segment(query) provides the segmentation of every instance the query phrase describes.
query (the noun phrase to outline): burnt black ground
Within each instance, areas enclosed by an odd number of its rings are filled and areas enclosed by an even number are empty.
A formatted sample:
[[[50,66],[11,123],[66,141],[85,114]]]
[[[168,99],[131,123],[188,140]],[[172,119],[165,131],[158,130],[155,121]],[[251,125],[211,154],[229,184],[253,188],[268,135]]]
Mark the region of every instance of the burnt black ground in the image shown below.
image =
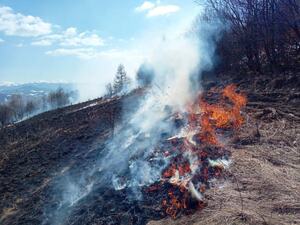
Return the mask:
[[[88,102],[44,113],[27,120],[0,130],[0,223],[9,225],[62,224],[145,224],[148,220],[162,218],[165,214],[152,202],[161,202],[155,200],[157,196],[148,194],[149,199],[145,198],[141,201],[137,201],[132,198],[129,190],[115,191],[112,186],[106,186],[100,183],[94,185],[93,191],[76,203],[74,207],[62,206],[60,201],[63,197],[64,181],[71,177],[76,180],[80,178],[83,173],[87,173],[101,156],[107,140],[112,137],[115,124],[121,120],[123,112],[129,112],[138,106],[138,101],[141,97],[142,90],[137,90],[129,95],[110,99],[98,99]]]
[[[0,164],[0,213],[0,223],[10,225],[33,225],[37,224],[50,225],[68,224],[72,225],[91,224],[133,224],[142,225],[151,220],[158,220],[167,216],[161,205],[162,201],[166,196],[170,187],[167,183],[160,185],[160,191],[150,191],[145,186],[136,192],[130,188],[117,191],[112,185],[111,181],[107,182],[104,175],[94,167],[105,152],[108,142],[114,135],[116,125],[124,120],[123,115],[135,110],[139,106],[139,101],[144,95],[144,90],[138,89],[125,96],[108,99],[98,99],[84,103],[44,113],[22,122],[12,125],[0,130],[1,159]],[[66,193],[66,187],[69,183],[82,184],[83,188],[89,185],[90,181],[93,181],[93,187],[91,191],[81,197],[75,204],[71,205],[63,200]],[[73,191],[67,189],[72,196]]]

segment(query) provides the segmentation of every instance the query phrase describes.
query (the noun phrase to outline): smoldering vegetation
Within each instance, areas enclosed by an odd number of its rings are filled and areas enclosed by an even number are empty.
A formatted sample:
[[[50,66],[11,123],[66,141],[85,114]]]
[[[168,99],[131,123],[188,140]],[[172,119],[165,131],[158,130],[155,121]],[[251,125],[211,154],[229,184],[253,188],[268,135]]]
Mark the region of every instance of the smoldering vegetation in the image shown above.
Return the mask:
[[[245,224],[249,225],[260,224],[298,224],[300,220],[299,202],[300,198],[299,192],[295,188],[299,186],[299,156],[300,152],[299,143],[300,125],[299,98],[295,98],[299,92],[299,71],[288,74],[275,74],[271,77],[233,77],[229,75],[223,75],[218,80],[217,86],[222,86],[234,82],[244,91],[248,94],[248,103],[245,111],[246,119],[237,136],[228,143],[227,147],[231,153],[232,164],[221,180],[217,182],[215,187],[208,190],[205,196],[208,200],[208,204],[206,208],[191,215],[181,217],[176,220],[168,218],[158,221],[150,221],[149,225],[173,224],[177,225],[186,224]],[[203,83],[205,89],[210,89],[214,79],[206,78]],[[278,87],[278,83],[286,84]],[[286,82],[292,79],[296,82]]]

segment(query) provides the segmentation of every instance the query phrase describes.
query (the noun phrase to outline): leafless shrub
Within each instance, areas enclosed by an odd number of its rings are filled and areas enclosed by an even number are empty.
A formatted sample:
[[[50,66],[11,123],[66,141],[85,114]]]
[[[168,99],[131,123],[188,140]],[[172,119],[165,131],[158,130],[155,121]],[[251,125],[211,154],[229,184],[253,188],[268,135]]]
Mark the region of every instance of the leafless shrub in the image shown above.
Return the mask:
[[[2,127],[8,124],[12,119],[13,112],[12,111],[10,107],[6,105],[2,104],[0,106],[0,125],[1,125],[0,127]]]
[[[32,100],[31,100],[27,102],[25,106],[25,112],[27,115],[28,116],[35,112],[38,108],[38,103]]]
[[[57,90],[49,93],[48,97],[48,101],[52,109],[53,108],[58,108],[66,105],[70,103],[70,93],[65,92],[62,88],[58,88]]]
[[[8,107],[12,110],[12,116],[14,121],[15,121],[23,117],[24,116],[25,104],[23,99],[21,95],[17,94],[13,95],[12,95],[8,103]]]
[[[114,91],[113,87],[111,83],[110,83],[106,85],[106,92],[108,97],[112,97],[114,93]]]
[[[226,69],[234,67],[239,67],[244,64],[253,71],[261,72],[265,68],[273,70],[292,66],[299,61],[300,43],[300,3],[296,0],[289,0],[285,1],[279,0],[207,0],[205,6],[207,9],[203,19],[220,18],[226,26],[227,23],[231,29],[226,30],[218,46],[217,52],[222,59],[222,66]]]

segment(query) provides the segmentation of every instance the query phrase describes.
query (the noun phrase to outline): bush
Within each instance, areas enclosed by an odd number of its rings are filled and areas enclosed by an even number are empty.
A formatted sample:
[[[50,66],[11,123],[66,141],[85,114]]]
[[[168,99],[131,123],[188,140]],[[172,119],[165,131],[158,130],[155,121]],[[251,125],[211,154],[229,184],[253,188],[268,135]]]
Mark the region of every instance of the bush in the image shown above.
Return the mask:
[[[219,65],[225,69],[244,66],[247,66],[250,70],[260,72],[265,69],[270,70],[280,69],[288,67],[291,68],[299,62],[300,44],[300,1],[296,0],[250,0],[206,0],[206,14],[203,19],[210,19],[219,18],[226,25],[228,24],[230,28],[225,32],[217,47],[217,52],[223,62]]]

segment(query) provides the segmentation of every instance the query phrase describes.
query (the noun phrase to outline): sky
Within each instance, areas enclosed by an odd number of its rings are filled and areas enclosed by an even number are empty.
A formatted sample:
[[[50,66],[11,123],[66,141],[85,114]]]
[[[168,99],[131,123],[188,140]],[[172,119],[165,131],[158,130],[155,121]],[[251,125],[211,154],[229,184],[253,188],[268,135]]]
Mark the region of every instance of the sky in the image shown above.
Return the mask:
[[[200,11],[194,0],[167,0],[153,1],[131,0],[75,0],[0,0],[0,82],[12,82],[21,83],[42,81],[55,82],[61,81],[66,82],[90,83],[102,85],[112,80],[118,64],[123,63],[129,75],[133,77],[139,65],[146,60],[149,50],[155,47],[156,40],[163,39],[167,35],[173,35],[190,21]]]

